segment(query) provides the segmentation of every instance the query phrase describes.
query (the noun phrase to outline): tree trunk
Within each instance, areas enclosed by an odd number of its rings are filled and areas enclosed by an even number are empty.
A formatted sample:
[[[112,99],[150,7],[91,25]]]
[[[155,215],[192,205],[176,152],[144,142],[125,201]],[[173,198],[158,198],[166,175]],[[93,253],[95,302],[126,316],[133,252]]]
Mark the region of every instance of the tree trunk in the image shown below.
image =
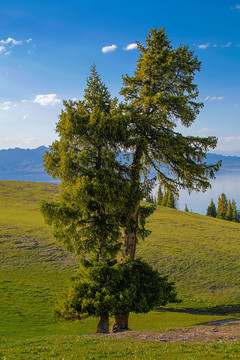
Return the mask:
[[[131,223],[125,230],[125,242],[123,248],[123,259],[129,254],[131,259],[133,262],[135,259],[136,246],[137,242],[137,237],[136,233],[137,231],[139,219],[139,212],[140,202],[136,206],[135,211],[131,219]],[[133,195],[135,192],[135,186],[139,187],[140,175],[140,165],[141,159],[143,155],[143,149],[138,145],[133,155],[133,159],[131,167],[132,167],[132,175],[131,173],[132,181],[132,185]],[[125,331],[129,330],[128,325],[129,313],[121,315],[116,315],[114,323],[111,331],[112,333],[117,332]]]
[[[107,315],[103,315],[102,317],[101,315],[99,322],[97,326],[97,333],[99,333],[108,334],[109,332],[109,316]]]
[[[134,262],[136,249],[137,237],[136,233],[138,226],[139,208],[139,204],[131,220],[131,226],[127,227],[125,230],[125,240],[123,252],[123,258],[124,258],[128,255],[130,255],[131,260]]]
[[[125,331],[129,330],[128,325],[129,312],[128,314],[120,315],[116,315],[115,317],[115,321],[112,328],[111,333],[113,333]]]

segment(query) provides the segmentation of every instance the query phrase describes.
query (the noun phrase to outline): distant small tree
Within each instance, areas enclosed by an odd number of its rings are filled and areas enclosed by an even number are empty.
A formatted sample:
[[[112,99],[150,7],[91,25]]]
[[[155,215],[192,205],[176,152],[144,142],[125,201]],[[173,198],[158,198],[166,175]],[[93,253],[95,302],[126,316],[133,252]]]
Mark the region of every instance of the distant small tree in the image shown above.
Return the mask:
[[[146,200],[148,202],[154,204],[155,202],[155,201],[154,197],[152,193],[151,193],[147,195]]]
[[[237,209],[236,203],[234,199],[232,201],[232,221],[236,222],[240,222],[240,215],[238,210]]]
[[[221,219],[225,219],[227,211],[227,209],[228,205],[226,196],[223,192],[219,197],[218,199],[217,210],[217,218]]]
[[[187,204],[185,204],[185,209],[184,210],[185,212],[189,212],[189,210],[187,206]]]
[[[176,200],[172,191],[169,190],[168,193],[166,207],[172,208],[176,209]]]
[[[157,200],[157,204],[160,205],[161,205],[163,197],[163,193],[161,184],[160,184],[158,189]]]
[[[168,196],[168,192],[165,188],[164,191],[161,201],[161,206],[165,206],[166,207],[167,206]]]
[[[217,214],[216,207],[213,201],[213,199],[211,199],[211,201],[207,209],[207,214],[205,215],[210,216],[216,218]]]
[[[233,213],[232,204],[230,200],[228,200],[228,205],[225,219],[229,221],[232,221],[233,219]]]

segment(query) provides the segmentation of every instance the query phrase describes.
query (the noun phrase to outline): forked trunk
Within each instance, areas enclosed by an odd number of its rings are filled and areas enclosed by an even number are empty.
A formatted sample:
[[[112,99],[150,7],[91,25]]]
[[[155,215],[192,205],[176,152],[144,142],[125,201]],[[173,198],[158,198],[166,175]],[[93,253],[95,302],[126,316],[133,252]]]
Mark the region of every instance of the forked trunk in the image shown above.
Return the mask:
[[[132,218],[132,222],[131,226],[125,229],[125,240],[123,252],[123,256],[124,258],[128,255],[130,255],[131,260],[134,261],[135,257],[137,238],[136,232],[137,230],[138,225],[139,209],[139,205],[135,213]],[[125,331],[129,330],[128,324],[129,314],[130,313],[125,313],[127,314],[119,315],[115,315],[115,321],[114,323],[111,331],[112,333]]]
[[[101,315],[99,322],[97,326],[97,333],[99,333],[108,334],[109,332],[109,316],[107,315],[103,315],[102,317]]]
[[[125,331],[129,330],[128,325],[129,312],[128,314],[120,315],[116,315],[115,317],[115,321],[112,328],[111,333],[113,333]]]
[[[125,240],[123,250],[123,258],[129,255],[132,261],[135,261],[135,256],[137,240],[137,231],[139,220],[139,210],[140,204],[137,204],[135,212],[132,217],[130,225],[125,229]],[[132,180],[133,194],[134,192],[134,186],[138,186],[140,178],[140,164],[143,153],[143,150],[139,145],[133,155],[132,168]],[[115,315],[115,321],[112,328],[111,332],[118,332],[125,331],[129,330],[128,325],[129,313],[121,315]]]

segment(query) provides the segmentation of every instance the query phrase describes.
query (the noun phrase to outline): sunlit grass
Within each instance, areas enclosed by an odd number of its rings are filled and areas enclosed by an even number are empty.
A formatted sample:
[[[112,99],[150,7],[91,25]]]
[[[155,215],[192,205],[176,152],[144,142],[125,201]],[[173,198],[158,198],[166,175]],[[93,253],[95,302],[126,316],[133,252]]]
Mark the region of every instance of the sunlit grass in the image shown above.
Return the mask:
[[[45,224],[39,210],[40,199],[52,199],[57,197],[59,186],[55,184],[0,181],[0,340],[0,360],[35,359],[125,359],[199,359],[198,355],[201,351],[201,358],[222,359],[240,358],[237,343],[226,344],[162,344],[149,341],[137,341],[131,338],[126,339],[81,337],[80,335],[95,333],[98,320],[92,317],[82,322],[68,323],[69,322],[55,323],[52,314],[56,299],[67,286],[70,277],[78,266],[76,258],[65,251],[53,238],[51,229]],[[240,274],[240,224],[214,219],[199,215],[159,207],[149,220],[149,227],[153,232],[146,241],[139,244],[137,255],[148,261],[163,274],[167,274],[171,280],[175,281],[179,296],[183,301],[177,307],[182,308],[190,307],[196,310],[203,309],[217,313],[240,312],[240,296],[239,292]],[[147,314],[131,314],[129,325],[132,330],[141,331],[162,331],[182,327],[195,326],[212,320],[230,318],[227,316],[187,313],[155,311]]]
[[[211,359],[215,360],[232,359],[239,359],[240,355],[240,342],[230,343],[208,343],[202,344],[198,343],[194,344],[174,343],[161,343],[150,341],[142,341],[131,339],[119,339],[104,337],[84,337],[64,335],[60,336],[52,336],[29,339],[21,341],[7,341],[2,344],[0,352],[0,360],[18,360],[23,359],[46,360],[50,359],[59,360],[98,360],[102,359],[147,360],[153,359],[176,360],[190,360]]]

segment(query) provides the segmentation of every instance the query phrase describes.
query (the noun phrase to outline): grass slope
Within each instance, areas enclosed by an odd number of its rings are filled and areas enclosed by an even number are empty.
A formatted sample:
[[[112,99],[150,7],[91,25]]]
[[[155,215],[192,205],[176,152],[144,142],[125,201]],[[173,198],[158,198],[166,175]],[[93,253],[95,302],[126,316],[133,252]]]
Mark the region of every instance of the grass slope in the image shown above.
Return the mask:
[[[183,302],[179,307],[190,307],[220,312],[234,310],[239,311],[240,297],[239,287],[240,281],[240,224],[191,213],[179,211],[162,207],[158,207],[157,211],[150,217],[149,226],[152,231],[151,235],[145,242],[140,244],[137,254],[145,259],[149,262],[161,272],[168,275],[170,279],[176,282],[178,293]]]
[[[45,225],[39,210],[40,199],[52,199],[57,196],[58,188],[57,184],[0,181],[0,339],[0,360],[19,359],[98,359],[102,358],[151,359],[157,357],[182,359],[187,353],[195,356],[201,347],[203,354],[211,353],[214,345],[192,345],[188,348],[178,344],[165,344],[157,345],[152,342],[136,343],[133,339],[79,338],[81,334],[95,334],[97,319],[88,319],[80,323],[53,323],[52,310],[56,298],[67,285],[70,277],[75,271],[77,264],[76,258],[65,251],[52,237],[51,229]],[[138,255],[150,262],[164,274],[168,274],[171,280],[175,281],[180,297],[183,301],[180,307],[202,308],[221,311],[225,308],[238,311],[239,296],[238,292],[239,276],[240,225],[189,213],[159,207],[149,220],[149,226],[152,230],[151,236],[144,242],[139,244]],[[158,331],[201,324],[212,320],[227,318],[219,316],[166,312],[162,311],[139,315],[131,314],[130,327],[135,330],[147,330]],[[216,354],[221,350],[227,357],[230,348],[235,353],[237,348],[233,343],[226,347],[220,344]]]

